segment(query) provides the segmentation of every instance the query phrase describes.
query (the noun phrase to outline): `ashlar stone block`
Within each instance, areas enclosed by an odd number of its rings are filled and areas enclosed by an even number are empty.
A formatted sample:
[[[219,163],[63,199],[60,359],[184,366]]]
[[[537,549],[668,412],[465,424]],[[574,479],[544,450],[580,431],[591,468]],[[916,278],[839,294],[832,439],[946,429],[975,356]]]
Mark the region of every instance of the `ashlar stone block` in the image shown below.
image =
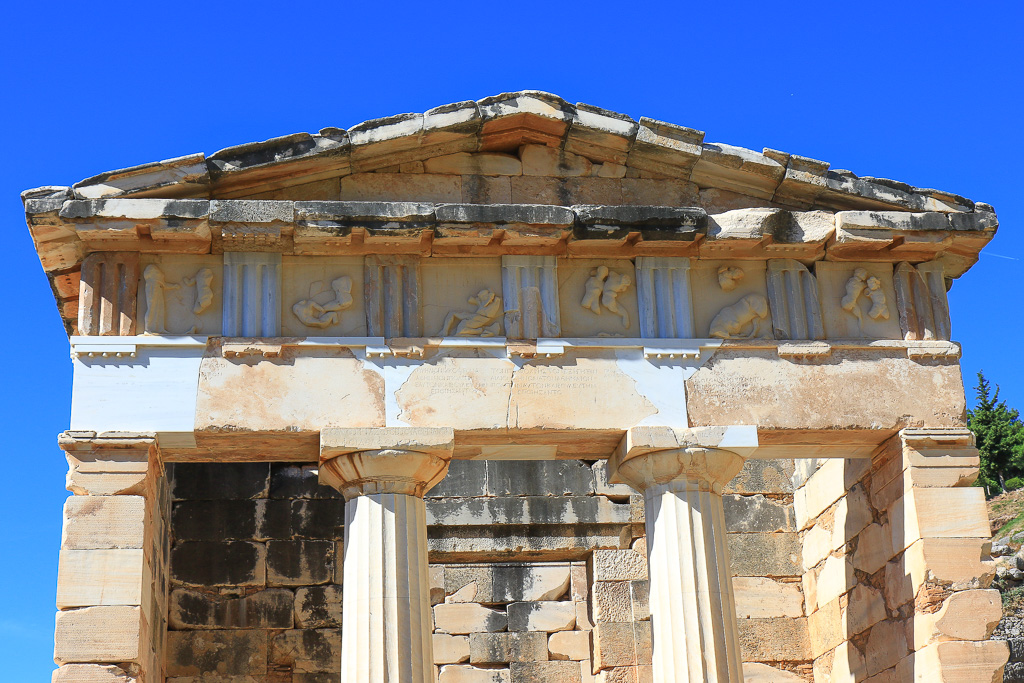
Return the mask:
[[[297,673],[337,673],[341,668],[341,632],[337,629],[304,629],[285,631],[273,637],[270,642],[270,663],[275,666],[286,667]]]
[[[619,581],[642,580],[647,578],[647,561],[645,556],[632,550],[595,550],[593,554],[593,576],[596,581]]]
[[[145,499],[141,496],[70,496],[65,503],[62,548],[69,549],[142,548],[145,522]]]
[[[167,642],[167,665],[166,672],[168,676],[202,676],[206,674],[217,674],[223,676],[256,676],[265,675],[267,670],[267,630],[218,630],[214,631],[169,631]]]
[[[436,633],[432,635],[433,655],[434,664],[456,664],[470,661],[470,646],[468,637]]]
[[[584,661],[590,659],[590,643],[591,635],[589,631],[559,631],[551,634],[548,639],[549,660],[561,660]]]
[[[576,662],[554,661],[546,661],[544,662],[513,662],[510,666],[512,683],[581,683],[581,668]]]
[[[467,634],[485,632],[496,632],[505,630],[507,626],[507,617],[504,612],[488,608],[476,603],[454,603],[450,604],[438,604],[433,607],[435,632],[454,634]]]
[[[59,665],[74,663],[102,663],[139,661],[143,651],[143,619],[140,607],[128,606],[94,606],[57,613],[54,640],[54,661]]]
[[[576,611],[573,602],[565,601],[538,601],[536,602],[519,602],[509,604],[507,608],[508,624],[509,631],[549,632],[569,630],[575,627],[576,617]]]
[[[294,601],[294,621],[296,627],[305,629],[314,628],[340,628],[342,623],[342,600],[343,596],[342,587],[337,585],[301,587],[295,590]]]
[[[515,662],[547,661],[548,657],[547,634],[538,632],[510,632],[508,633],[473,633],[469,635],[470,663],[475,664],[497,664]]]
[[[447,665],[441,667],[438,677],[438,683],[510,683],[510,669],[482,668],[465,665]]]

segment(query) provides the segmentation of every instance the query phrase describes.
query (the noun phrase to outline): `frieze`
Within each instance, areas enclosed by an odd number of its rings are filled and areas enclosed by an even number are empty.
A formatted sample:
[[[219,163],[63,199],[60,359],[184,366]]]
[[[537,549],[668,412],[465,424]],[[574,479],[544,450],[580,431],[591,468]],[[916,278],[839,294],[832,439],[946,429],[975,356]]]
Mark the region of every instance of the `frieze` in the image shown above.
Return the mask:
[[[467,338],[523,340],[571,338],[770,340],[876,339],[942,341],[950,339],[942,263],[902,264],[894,271],[891,264],[876,262],[817,262],[811,267],[792,259],[710,261],[663,257],[605,259],[534,256],[447,258],[390,255],[285,257],[267,252],[230,252],[220,256],[147,255],[139,263],[132,254],[109,253],[92,259],[82,286],[80,328],[87,336],[190,335],[241,337],[359,338]],[[99,325],[100,316],[116,315],[119,321]]]

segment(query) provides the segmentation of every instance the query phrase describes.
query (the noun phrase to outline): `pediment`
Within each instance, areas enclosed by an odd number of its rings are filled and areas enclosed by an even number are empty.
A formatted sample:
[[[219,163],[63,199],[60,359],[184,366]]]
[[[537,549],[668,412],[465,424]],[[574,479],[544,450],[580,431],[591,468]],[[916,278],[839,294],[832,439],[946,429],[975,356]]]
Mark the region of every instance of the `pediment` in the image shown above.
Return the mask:
[[[951,193],[912,187],[903,183],[831,170],[828,163],[766,148],[760,152],[706,140],[702,131],[644,117],[637,119],[582,103],[573,105],[549,93],[526,91],[445,105],[425,112],[370,120],[345,129],[328,127],[315,134],[299,133],[222,149],[209,156],[200,153],[105,173],[77,182],[70,190],[76,199],[148,198],[422,201],[467,203],[603,204],[699,206],[711,213],[749,207],[840,210],[971,211],[972,201]]]
[[[526,254],[573,258],[665,256],[719,259],[831,261],[941,262],[945,279],[962,276],[999,224],[991,206],[956,195],[830,169],[827,163],[768,149],[761,152],[706,141],[703,131],[565,101],[547,93],[527,91],[441,106],[420,114],[404,114],[313,134],[301,133],[101,174],[67,187],[43,187],[22,192],[29,229],[69,331],[75,329],[83,259],[99,252],[199,255],[239,251],[268,251],[309,256],[388,254],[447,256]]]

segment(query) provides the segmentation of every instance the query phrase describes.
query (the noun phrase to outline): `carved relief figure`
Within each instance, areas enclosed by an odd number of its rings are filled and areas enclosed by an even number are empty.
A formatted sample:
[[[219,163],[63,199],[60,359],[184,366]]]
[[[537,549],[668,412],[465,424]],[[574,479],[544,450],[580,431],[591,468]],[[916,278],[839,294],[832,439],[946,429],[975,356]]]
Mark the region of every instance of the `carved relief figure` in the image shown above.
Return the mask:
[[[585,294],[581,304],[583,308],[591,310],[595,314],[601,314],[600,303],[605,280],[608,276],[609,270],[607,266],[602,265],[592,271],[591,276],[586,282],[585,287]]]
[[[145,283],[146,313],[144,323],[144,334],[167,334],[166,325],[166,291],[180,289],[180,285],[166,282],[163,272],[156,264],[150,264],[144,269],[143,276]]]
[[[842,308],[856,317],[862,325],[862,313],[858,303],[859,299],[867,287],[867,282],[868,272],[863,268],[856,268],[852,276],[847,282],[845,286],[846,293],[841,302]]]
[[[182,280],[183,284],[196,287],[195,299],[192,310],[194,314],[198,315],[205,311],[212,303],[214,295],[212,288],[213,274],[212,270],[208,268],[203,268],[196,273],[193,277],[187,277]]]
[[[744,272],[741,268],[733,266],[721,266],[718,270],[718,279],[721,289],[726,292],[733,291],[744,276]]]
[[[292,310],[295,316],[305,325],[309,327],[324,328],[337,324],[341,321],[341,312],[351,307],[353,303],[353,298],[351,294],[352,282],[350,276],[342,276],[332,281],[331,285],[334,295],[333,299],[324,303],[317,302],[315,297],[324,292],[322,283],[318,281],[313,283],[310,288],[310,298],[293,303]]]
[[[628,275],[610,271],[607,266],[602,265],[593,270],[585,285],[585,293],[580,305],[598,315],[602,313],[602,305],[611,313],[619,316],[622,320],[623,326],[628,328],[630,323],[628,311],[619,305],[617,297],[632,285],[632,278]]]
[[[757,294],[751,294],[744,297],[737,303],[722,309],[713,319],[711,323],[709,336],[713,338],[730,339],[747,339],[759,336],[760,332],[761,321],[768,317],[768,302],[764,296]]]
[[[859,327],[863,329],[863,312],[860,305],[860,299],[865,296],[871,304],[867,312],[868,317],[874,320],[888,320],[890,315],[885,294],[881,287],[881,279],[869,275],[864,268],[856,268],[852,277],[847,281],[845,289],[846,293],[841,302],[842,308],[857,318]]]
[[[881,290],[881,281],[876,277],[871,277],[866,280],[867,288],[867,295],[872,305],[868,312],[868,316],[874,320],[884,319],[887,320],[890,316],[886,301],[885,293]]]
[[[476,306],[476,311],[453,311],[448,314],[439,333],[440,336],[448,336],[451,332],[452,325],[458,320],[454,336],[469,336],[492,337],[500,335],[501,325],[499,318],[503,315],[503,299],[488,289],[484,289],[468,299],[468,303]]]

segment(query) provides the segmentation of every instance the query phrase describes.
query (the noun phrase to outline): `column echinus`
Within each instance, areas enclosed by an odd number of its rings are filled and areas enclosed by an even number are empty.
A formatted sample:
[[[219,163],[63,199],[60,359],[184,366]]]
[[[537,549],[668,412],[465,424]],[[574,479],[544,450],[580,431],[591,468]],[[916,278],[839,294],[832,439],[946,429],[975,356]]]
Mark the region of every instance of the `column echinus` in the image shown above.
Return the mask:
[[[757,444],[755,427],[711,427],[683,429],[664,427],[635,427],[628,430],[610,462],[613,481],[625,482],[644,494],[649,574],[653,676],[655,683],[742,683],[743,674],[726,536],[722,489],[738,473]]]
[[[340,428],[322,430],[319,476],[321,483],[337,488],[346,499],[344,534],[344,585],[342,635],[341,680],[350,683],[429,683],[433,680],[432,633],[429,593],[426,516],[423,495],[446,476],[455,441],[452,428],[398,428],[352,429]]]

